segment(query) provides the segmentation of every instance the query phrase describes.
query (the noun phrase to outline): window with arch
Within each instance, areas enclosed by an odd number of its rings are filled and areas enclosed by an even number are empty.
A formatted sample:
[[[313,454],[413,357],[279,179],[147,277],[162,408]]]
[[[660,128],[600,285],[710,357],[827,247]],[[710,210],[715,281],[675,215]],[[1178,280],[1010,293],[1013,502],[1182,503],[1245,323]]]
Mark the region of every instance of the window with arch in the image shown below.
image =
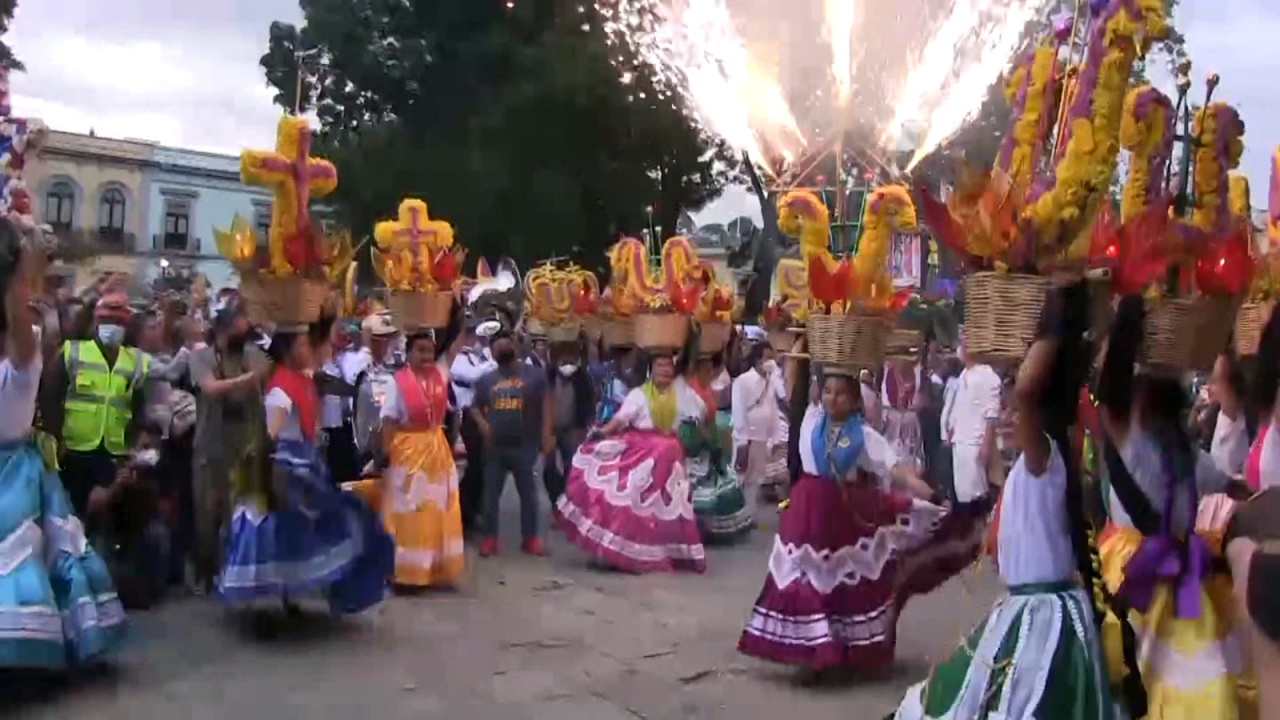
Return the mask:
[[[57,181],[50,186],[45,197],[45,222],[50,225],[56,230],[65,230],[70,229],[74,217],[75,191],[72,185],[65,181]]]
[[[189,240],[189,223],[191,208],[190,202],[186,199],[168,198],[165,201],[165,220],[163,244],[165,249],[184,251],[188,250]]]
[[[102,194],[99,205],[99,230],[102,235],[117,239],[123,236],[125,223],[126,201],[123,191],[117,188],[108,188]]]

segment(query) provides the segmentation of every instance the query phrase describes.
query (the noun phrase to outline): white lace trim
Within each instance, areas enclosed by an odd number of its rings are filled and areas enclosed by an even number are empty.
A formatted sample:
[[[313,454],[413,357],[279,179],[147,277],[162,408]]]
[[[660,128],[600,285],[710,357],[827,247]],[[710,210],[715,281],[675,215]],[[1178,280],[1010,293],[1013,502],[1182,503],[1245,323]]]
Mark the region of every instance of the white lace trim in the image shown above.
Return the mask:
[[[249,588],[298,584],[329,574],[349,564],[363,552],[363,538],[359,520],[347,514],[349,537],[323,554],[302,560],[286,562],[273,561],[251,565],[234,565],[224,568],[219,581],[220,588],[229,589]],[[236,519],[243,516],[257,527],[267,516],[248,506],[238,506],[232,520],[233,526]]]
[[[404,466],[393,466],[387,471],[386,479],[390,486],[392,504],[391,511],[398,513],[411,513],[421,511],[428,502],[442,512],[448,509],[450,495],[458,492],[459,484],[457,472],[452,467],[433,478],[421,471],[409,472]]]
[[[1211,640],[1190,653],[1182,653],[1145,628],[1135,628],[1138,640],[1138,659],[1144,679],[1149,686],[1159,684],[1167,685],[1182,691],[1196,691],[1212,681],[1230,675],[1235,677],[1244,671],[1246,664],[1237,630],[1233,630],[1219,640]]]
[[[963,720],[981,716],[983,707],[989,702],[997,687],[1001,688],[999,707],[989,716],[1013,718],[1031,717],[1043,698],[1056,649],[1065,641],[1078,642],[1096,657],[1094,685],[1095,701],[1100,708],[1104,703],[1101,693],[1105,681],[1101,674],[1100,651],[1091,616],[1085,621],[1088,599],[1080,589],[1074,589],[1069,592],[1013,596],[999,599],[986,618],[984,629],[974,648],[962,686],[952,706],[938,719]],[[923,703],[928,684],[927,680],[909,688],[894,717],[900,720],[925,718]],[[992,671],[1001,665],[995,659],[1016,621],[1019,629],[1019,638],[1006,672]]]
[[[461,538],[446,543],[443,550],[415,548],[403,548],[397,546],[395,556],[395,567],[410,567],[418,569],[432,569],[438,562],[455,558],[464,555],[464,544]]]
[[[55,608],[48,606],[10,607],[0,607],[0,640],[46,640],[62,642],[63,637],[63,617]]]
[[[0,542],[0,577],[7,576],[15,570],[27,559],[41,550],[43,546],[44,534],[38,525],[31,519],[26,519],[18,527]]]
[[[625,482],[618,463],[627,445],[625,440],[606,439],[597,443],[591,453],[581,449],[574,455],[573,466],[582,472],[584,480],[589,487],[603,493],[608,503],[616,507],[625,508],[642,517],[653,517],[665,521],[694,518],[688,474],[682,461],[674,463],[668,476],[659,488],[655,482],[654,471],[655,461],[651,458],[645,459],[625,474]],[[669,502],[663,501],[664,494],[670,498]]]
[[[563,494],[555,506],[563,517],[575,526],[578,532],[598,545],[640,562],[660,562],[668,560],[705,560],[705,549],[702,543],[692,544],[679,544],[653,545],[637,543],[614,533],[597,525]]]
[[[816,550],[808,544],[796,545],[785,543],[776,534],[769,562],[770,574],[778,588],[784,588],[793,582],[805,579],[821,594],[829,594],[840,584],[856,584],[864,578],[876,581],[895,552],[906,552],[919,547],[928,540],[947,512],[944,508],[915,500],[909,511],[898,515],[895,524],[878,527],[873,535],[859,539],[855,545],[842,547],[834,552],[828,549]]]
[[[890,602],[869,613],[849,616],[832,614],[820,614],[801,616],[786,616],[759,606],[755,607],[746,629],[748,633],[769,641],[781,644],[810,647],[832,642],[846,646],[862,646],[875,644],[885,641],[895,625],[897,617]]]

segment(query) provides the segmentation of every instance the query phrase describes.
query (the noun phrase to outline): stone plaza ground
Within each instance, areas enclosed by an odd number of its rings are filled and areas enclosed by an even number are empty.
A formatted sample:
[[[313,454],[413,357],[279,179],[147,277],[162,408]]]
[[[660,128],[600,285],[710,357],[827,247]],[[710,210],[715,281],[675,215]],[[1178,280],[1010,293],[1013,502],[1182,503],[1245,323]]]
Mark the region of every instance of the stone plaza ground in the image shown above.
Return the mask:
[[[553,531],[548,534],[550,557],[532,559],[517,552],[515,493],[509,490],[503,520],[507,532],[501,556],[483,560],[470,556],[466,580],[460,589],[394,597],[366,615],[334,621],[318,608],[302,619],[286,620],[277,613],[252,616],[230,614],[213,598],[183,598],[131,617],[131,638],[121,658],[108,670],[70,679],[20,675],[0,676],[0,716],[30,718],[93,718],[97,720],[315,719],[598,720],[756,719],[853,720],[879,718],[892,711],[907,686],[927,676],[931,663],[950,650],[988,609],[999,585],[988,565],[964,574],[932,595],[911,600],[899,622],[897,665],[882,672],[853,674],[813,686],[805,673],[756,661],[736,653],[735,644],[762,583],[777,517],[770,514],[748,544],[709,548],[707,574],[627,575],[589,567],[583,555]]]

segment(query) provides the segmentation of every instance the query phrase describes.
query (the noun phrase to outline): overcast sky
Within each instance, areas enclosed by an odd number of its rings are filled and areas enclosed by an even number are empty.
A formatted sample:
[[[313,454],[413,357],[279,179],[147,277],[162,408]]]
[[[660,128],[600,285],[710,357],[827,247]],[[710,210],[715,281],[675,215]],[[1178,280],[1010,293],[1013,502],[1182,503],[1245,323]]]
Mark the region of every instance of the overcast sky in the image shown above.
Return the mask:
[[[273,19],[301,22],[301,13],[295,0],[21,0],[8,39],[29,72],[14,75],[12,83],[14,113],[41,118],[55,129],[152,140],[166,144],[233,153],[246,146],[265,147],[272,144],[277,113],[257,62],[266,47],[268,26]],[[1280,72],[1280,3],[1275,0],[1181,0],[1177,23],[1187,36],[1197,84],[1211,70],[1223,75],[1218,97],[1238,106],[1247,125],[1246,155],[1241,169],[1251,178],[1255,207],[1265,203],[1271,153],[1280,141],[1280,95],[1275,90]],[[702,214],[699,220],[727,220],[738,214],[758,214],[748,194],[734,193]]]

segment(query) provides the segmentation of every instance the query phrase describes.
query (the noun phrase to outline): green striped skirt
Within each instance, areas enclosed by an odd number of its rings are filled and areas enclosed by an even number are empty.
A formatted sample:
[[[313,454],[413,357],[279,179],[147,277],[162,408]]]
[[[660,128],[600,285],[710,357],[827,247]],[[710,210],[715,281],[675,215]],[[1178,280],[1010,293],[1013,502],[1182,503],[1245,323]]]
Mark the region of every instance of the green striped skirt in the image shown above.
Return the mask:
[[[692,487],[692,502],[698,526],[705,541],[730,540],[740,537],[754,526],[754,519],[746,505],[746,498],[733,469],[712,463],[709,451],[687,460],[687,471]]]
[[[1107,687],[1099,642],[1088,596],[1071,582],[1010,587],[1010,594],[998,600],[988,615],[949,658],[934,668],[928,680],[911,687],[893,717],[902,720],[922,718],[1017,720],[1034,718],[1038,720],[1110,720],[1116,716]]]

